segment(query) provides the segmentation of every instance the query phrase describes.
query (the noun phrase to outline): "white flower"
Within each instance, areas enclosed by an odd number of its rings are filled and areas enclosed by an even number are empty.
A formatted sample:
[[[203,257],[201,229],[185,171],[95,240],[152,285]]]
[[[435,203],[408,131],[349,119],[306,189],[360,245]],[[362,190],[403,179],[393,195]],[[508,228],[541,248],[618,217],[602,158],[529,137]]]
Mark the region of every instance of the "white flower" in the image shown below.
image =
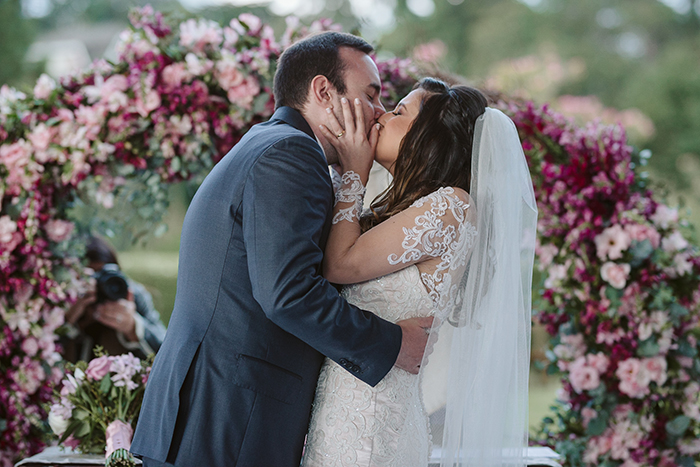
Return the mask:
[[[40,99],[45,99],[49,97],[52,91],[56,88],[56,84],[54,80],[46,74],[42,74],[38,80],[34,88],[34,96]]]
[[[675,230],[672,234],[662,240],[662,247],[664,251],[671,252],[682,250],[688,246],[688,242],[678,230]]]
[[[660,204],[657,208],[656,212],[652,215],[650,219],[658,226],[665,229],[669,227],[670,223],[676,222],[678,219],[678,210],[670,208],[667,206]]]
[[[54,409],[55,404],[50,410],[48,418],[48,422],[52,430],[57,436],[61,436],[65,431],[68,427],[69,421],[57,413]]]

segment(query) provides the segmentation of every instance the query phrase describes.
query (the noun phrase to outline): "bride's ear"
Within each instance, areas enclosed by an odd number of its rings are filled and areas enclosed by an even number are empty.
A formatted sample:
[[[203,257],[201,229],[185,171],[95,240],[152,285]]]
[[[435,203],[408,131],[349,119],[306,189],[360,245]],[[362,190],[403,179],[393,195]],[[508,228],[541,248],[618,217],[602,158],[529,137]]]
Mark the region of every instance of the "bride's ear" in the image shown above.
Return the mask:
[[[333,99],[332,97],[335,93],[335,88],[325,76],[317,75],[312,79],[310,88],[309,103],[315,104],[324,108],[333,107]]]

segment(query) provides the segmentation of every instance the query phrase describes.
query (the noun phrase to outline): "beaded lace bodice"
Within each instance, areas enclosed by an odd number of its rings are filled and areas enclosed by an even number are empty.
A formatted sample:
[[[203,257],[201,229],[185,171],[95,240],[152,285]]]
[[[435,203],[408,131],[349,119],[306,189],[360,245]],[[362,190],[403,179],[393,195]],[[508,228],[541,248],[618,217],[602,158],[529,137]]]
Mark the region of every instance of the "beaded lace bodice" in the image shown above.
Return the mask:
[[[371,387],[358,379],[334,361],[326,359],[320,373],[303,462],[305,467],[358,466],[427,466],[430,447],[428,419],[420,395],[420,377],[394,367],[377,386]],[[392,322],[414,317],[434,315],[442,319],[449,314],[456,301],[457,291],[476,233],[467,201],[460,198],[452,188],[443,188],[415,202],[408,210],[413,222],[400,226],[400,235],[382,258],[390,264],[408,266],[381,277],[344,287],[342,294],[350,303]]]

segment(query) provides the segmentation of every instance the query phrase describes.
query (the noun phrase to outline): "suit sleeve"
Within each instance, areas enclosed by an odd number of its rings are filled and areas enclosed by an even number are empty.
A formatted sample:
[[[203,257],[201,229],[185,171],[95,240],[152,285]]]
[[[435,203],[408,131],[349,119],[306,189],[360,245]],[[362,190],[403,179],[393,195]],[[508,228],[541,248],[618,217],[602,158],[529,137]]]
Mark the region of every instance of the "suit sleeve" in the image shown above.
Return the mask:
[[[268,149],[256,162],[245,184],[241,208],[244,239],[254,297],[270,320],[338,363],[360,379],[371,385],[376,385],[388,372],[396,361],[401,345],[401,330],[399,326],[349,304],[340,296],[332,285],[321,276],[323,252],[319,245],[326,220],[331,208],[331,189],[326,165],[322,155],[309,139],[301,136],[284,139]]]

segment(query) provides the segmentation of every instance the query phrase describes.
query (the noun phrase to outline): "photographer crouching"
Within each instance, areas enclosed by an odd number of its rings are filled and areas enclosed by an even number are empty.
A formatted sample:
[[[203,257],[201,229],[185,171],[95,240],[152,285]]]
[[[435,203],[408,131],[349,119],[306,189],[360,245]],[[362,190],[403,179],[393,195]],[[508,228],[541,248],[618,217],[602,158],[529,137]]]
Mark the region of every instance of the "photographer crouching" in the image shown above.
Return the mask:
[[[65,360],[74,362],[81,360],[89,361],[94,357],[93,350],[96,345],[101,345],[108,354],[113,355],[131,352],[140,359],[158,351],[163,341],[166,329],[153,305],[152,297],[144,286],[126,277],[120,269],[116,252],[106,241],[99,237],[91,236],[86,246],[86,257],[90,268],[94,270],[94,288],[86,292],[66,313],[65,321],[68,326],[68,332],[63,342]]]

